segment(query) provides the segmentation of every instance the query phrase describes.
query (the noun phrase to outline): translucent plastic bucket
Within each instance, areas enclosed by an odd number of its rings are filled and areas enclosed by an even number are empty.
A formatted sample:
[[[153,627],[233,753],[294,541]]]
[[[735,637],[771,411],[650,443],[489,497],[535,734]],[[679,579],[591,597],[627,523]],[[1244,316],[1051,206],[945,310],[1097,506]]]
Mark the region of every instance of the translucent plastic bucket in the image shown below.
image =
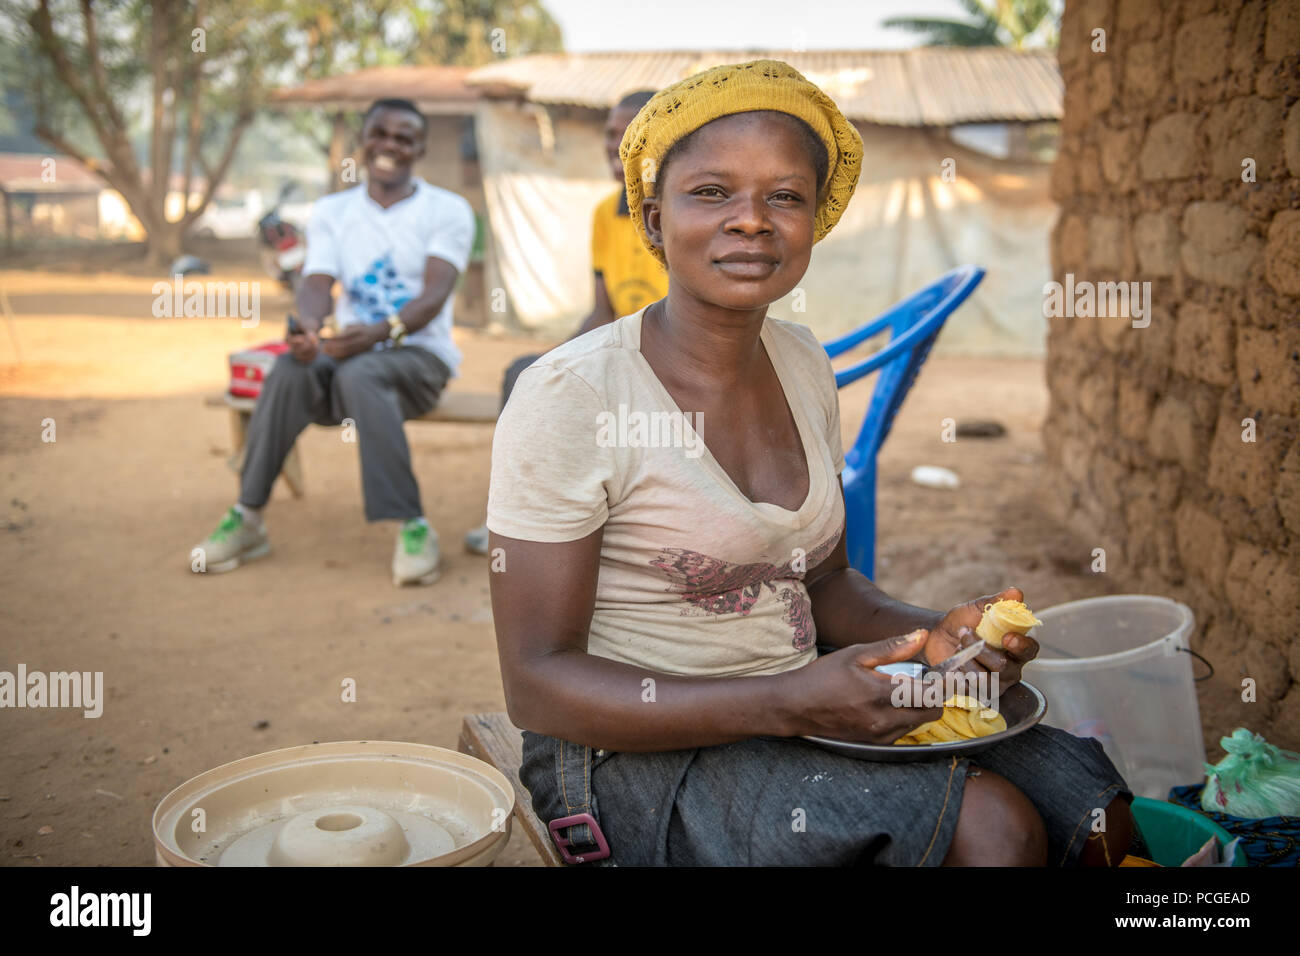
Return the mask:
[[[1040,689],[1049,703],[1045,723],[1079,736],[1097,738],[1136,795],[1163,800],[1172,786],[1195,783],[1204,778],[1204,746],[1188,641],[1195,621],[1189,607],[1166,598],[1141,595],[1120,595],[1079,600],[1036,612],[1043,624],[1029,633],[1041,643],[1040,656],[1025,668],[1024,678]]]

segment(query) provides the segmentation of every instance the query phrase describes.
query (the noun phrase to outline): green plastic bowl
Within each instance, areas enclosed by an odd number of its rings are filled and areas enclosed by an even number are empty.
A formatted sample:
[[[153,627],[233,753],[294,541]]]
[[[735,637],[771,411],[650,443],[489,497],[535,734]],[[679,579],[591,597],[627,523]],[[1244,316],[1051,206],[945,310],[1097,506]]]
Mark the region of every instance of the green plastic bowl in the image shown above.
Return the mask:
[[[1229,832],[1206,816],[1177,804],[1135,796],[1131,806],[1132,814],[1146,841],[1156,864],[1167,867],[1178,867],[1201,848],[1211,836],[1217,838],[1221,850],[1234,838]],[[1247,867],[1245,855],[1239,844],[1233,863],[1234,867]]]

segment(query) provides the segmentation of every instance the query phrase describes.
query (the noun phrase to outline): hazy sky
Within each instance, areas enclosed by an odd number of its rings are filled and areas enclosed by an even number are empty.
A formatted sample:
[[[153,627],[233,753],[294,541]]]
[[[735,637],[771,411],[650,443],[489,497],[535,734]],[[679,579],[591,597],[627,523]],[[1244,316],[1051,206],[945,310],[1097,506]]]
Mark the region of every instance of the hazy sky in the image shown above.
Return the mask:
[[[890,16],[936,16],[967,19],[961,4],[952,0],[735,0],[542,0],[563,30],[566,51],[575,52],[617,50],[733,48],[876,49],[904,48],[917,45],[916,35],[903,30],[880,28],[880,21]]]

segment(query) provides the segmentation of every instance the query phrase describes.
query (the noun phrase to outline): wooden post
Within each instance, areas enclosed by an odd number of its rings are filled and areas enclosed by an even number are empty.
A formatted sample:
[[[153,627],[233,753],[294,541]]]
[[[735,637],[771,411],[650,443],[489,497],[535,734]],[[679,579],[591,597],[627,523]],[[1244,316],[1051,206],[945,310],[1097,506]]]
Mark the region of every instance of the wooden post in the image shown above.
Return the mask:
[[[342,177],[344,159],[348,158],[351,133],[346,114],[340,110],[331,114],[332,126],[328,160],[330,169],[330,187],[332,193],[356,185],[360,180],[360,170],[354,170],[354,179],[350,182],[345,182]]]

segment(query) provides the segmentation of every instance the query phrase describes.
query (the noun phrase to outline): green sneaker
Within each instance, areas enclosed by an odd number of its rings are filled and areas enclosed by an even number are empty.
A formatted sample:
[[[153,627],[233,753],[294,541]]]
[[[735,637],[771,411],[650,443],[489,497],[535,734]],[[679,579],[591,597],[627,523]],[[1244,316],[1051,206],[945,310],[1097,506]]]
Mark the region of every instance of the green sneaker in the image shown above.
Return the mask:
[[[439,577],[439,555],[438,536],[435,530],[421,519],[413,519],[403,524],[398,534],[392,565],[393,583],[399,587],[410,584],[426,585],[431,584]]]
[[[209,572],[218,573],[232,570],[244,563],[264,556],[271,551],[264,524],[254,527],[237,508],[231,507],[212,534],[190,552],[190,569],[196,573]]]

